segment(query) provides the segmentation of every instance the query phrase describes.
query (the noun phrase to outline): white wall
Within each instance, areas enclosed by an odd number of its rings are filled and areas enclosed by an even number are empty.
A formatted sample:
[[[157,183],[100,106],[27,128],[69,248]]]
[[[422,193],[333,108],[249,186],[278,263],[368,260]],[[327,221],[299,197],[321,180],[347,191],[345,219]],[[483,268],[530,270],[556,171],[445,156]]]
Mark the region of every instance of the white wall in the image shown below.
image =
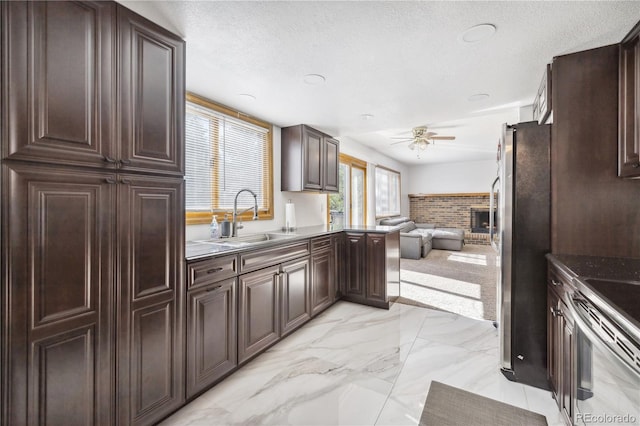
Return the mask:
[[[489,192],[490,187],[497,175],[497,162],[494,160],[484,160],[482,161],[477,161],[453,163],[442,163],[414,166],[409,169],[410,181],[408,185],[408,194],[455,193],[466,193]]]
[[[367,224],[371,225],[375,224],[375,166],[378,165],[400,172],[401,176],[401,215],[408,216],[409,212],[408,186],[409,176],[409,166],[392,159],[381,153],[363,145],[347,137],[340,137],[340,148],[341,152],[367,162]]]

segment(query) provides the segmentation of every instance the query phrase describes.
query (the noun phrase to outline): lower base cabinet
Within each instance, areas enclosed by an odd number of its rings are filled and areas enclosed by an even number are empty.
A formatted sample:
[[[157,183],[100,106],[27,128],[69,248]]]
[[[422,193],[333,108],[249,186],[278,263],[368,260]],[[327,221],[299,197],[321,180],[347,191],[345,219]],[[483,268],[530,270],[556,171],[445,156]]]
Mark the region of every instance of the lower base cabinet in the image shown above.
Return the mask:
[[[335,250],[336,245],[335,240],[331,236],[312,239],[311,270],[311,295],[312,315],[314,316],[321,312],[335,302],[336,268]]]
[[[574,408],[574,398],[576,391],[574,386],[575,380],[576,357],[575,348],[574,322],[570,312],[563,300],[563,296],[569,285],[567,280],[562,279],[558,271],[550,266],[548,275],[547,302],[548,307],[547,320],[548,352],[547,351],[548,376],[553,396],[563,417],[566,424],[573,424]]]
[[[189,291],[187,297],[187,398],[192,397],[216,382],[237,366],[237,312],[236,295],[237,279],[234,277],[197,290]]]
[[[279,277],[280,269],[279,265],[238,276],[239,277],[238,348],[238,362],[242,363],[280,338],[280,310],[279,293],[280,281]]]
[[[311,319],[311,299],[309,279],[310,275],[309,269],[309,258],[306,257],[302,259],[289,262],[282,265],[280,274],[281,284],[281,336],[283,337]]]
[[[389,233],[365,233],[347,232],[345,240],[346,268],[346,281],[342,295],[345,300],[388,309],[389,307],[388,287],[392,286],[399,288],[400,276],[400,263],[399,232]]]

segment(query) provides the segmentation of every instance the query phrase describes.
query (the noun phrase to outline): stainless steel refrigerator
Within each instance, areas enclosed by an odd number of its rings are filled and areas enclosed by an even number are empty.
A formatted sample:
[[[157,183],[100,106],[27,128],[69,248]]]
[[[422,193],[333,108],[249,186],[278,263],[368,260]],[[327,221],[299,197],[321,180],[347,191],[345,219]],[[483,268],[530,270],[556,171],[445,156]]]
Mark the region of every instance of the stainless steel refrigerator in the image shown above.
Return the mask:
[[[498,251],[499,260],[497,293],[497,326],[499,331],[501,372],[510,380],[548,390],[547,369],[546,294],[546,262],[545,255],[550,249],[550,146],[551,134],[550,125],[539,125],[536,121],[513,125],[504,125],[499,154],[499,175],[491,189],[493,205],[497,205],[497,227],[490,226],[492,244]]]

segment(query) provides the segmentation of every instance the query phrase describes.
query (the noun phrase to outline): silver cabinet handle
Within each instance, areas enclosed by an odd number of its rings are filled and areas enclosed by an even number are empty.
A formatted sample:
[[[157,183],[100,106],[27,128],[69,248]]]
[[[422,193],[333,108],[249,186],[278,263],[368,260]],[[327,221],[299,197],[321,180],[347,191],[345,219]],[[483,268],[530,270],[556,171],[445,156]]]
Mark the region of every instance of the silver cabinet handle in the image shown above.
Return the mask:
[[[552,278],[551,282],[553,286],[563,286],[563,283],[561,281],[557,281],[553,279]]]

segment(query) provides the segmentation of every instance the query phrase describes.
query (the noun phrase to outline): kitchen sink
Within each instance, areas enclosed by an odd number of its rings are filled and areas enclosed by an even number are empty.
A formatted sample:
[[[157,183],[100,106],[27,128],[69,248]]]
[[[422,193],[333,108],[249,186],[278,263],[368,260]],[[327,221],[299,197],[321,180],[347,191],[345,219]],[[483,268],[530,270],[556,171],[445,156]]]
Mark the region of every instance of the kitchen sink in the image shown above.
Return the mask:
[[[260,233],[256,234],[251,234],[235,237],[210,240],[198,240],[194,242],[211,245],[222,248],[231,248],[249,246],[275,240],[286,239],[295,237],[295,234],[287,233]]]

